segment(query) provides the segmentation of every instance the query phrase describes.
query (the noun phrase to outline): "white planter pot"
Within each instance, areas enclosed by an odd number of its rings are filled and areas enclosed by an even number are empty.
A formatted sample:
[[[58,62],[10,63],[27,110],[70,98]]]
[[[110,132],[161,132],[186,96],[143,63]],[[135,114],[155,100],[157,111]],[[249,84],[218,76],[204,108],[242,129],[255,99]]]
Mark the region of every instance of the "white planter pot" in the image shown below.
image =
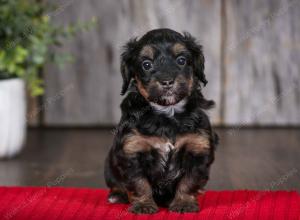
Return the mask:
[[[26,107],[25,84],[22,79],[8,79],[6,80],[0,80],[0,158],[9,158],[15,156],[22,149],[24,142],[26,131]]]

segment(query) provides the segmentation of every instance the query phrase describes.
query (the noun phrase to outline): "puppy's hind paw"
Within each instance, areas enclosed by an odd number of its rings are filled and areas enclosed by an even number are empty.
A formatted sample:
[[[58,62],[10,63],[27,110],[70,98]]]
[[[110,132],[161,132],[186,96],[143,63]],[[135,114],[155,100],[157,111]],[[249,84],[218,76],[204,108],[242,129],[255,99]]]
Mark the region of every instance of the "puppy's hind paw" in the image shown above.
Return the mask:
[[[130,202],[128,202],[128,197],[126,193],[120,192],[111,192],[108,196],[108,202],[111,203],[121,203],[125,204]]]
[[[129,206],[129,211],[136,214],[153,214],[157,212],[158,210],[158,209],[157,205],[153,202],[154,203],[150,202],[152,203],[134,203],[130,208]]]

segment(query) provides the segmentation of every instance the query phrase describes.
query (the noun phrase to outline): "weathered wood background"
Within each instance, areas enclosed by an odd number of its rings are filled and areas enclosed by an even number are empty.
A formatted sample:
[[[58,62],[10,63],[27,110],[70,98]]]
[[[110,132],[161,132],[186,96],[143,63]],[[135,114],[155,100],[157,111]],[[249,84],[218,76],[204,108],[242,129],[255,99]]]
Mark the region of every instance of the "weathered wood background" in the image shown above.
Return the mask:
[[[32,117],[31,122],[36,117],[40,118],[40,123],[51,126],[91,126],[112,125],[118,122],[120,116],[119,105],[122,99],[120,95],[121,78],[119,70],[119,55],[121,51],[121,47],[130,37],[139,36],[152,28],[166,27],[181,31],[187,31],[194,35],[204,47],[206,59],[206,73],[209,82],[205,90],[205,95],[215,100],[218,106],[210,112],[214,125],[235,125],[239,126],[258,125],[300,125],[300,119],[300,8],[300,2],[296,0],[166,0],[155,1],[141,0],[61,0],[56,2],[60,7],[50,15],[54,22],[62,24],[78,20],[86,21],[94,16],[98,18],[98,25],[89,32],[80,33],[75,39],[67,43],[60,51],[72,53],[75,59],[74,63],[68,65],[62,70],[51,65],[47,66],[44,74],[46,85],[46,92],[40,105],[41,111]]]

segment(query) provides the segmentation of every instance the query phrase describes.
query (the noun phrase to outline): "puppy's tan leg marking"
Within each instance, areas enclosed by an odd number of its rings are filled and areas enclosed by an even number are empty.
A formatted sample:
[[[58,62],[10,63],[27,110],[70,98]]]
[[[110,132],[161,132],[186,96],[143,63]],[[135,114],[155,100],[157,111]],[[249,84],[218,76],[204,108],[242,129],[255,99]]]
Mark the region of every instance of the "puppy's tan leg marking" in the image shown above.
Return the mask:
[[[183,147],[184,147],[189,151],[197,154],[204,153],[208,153],[210,149],[210,144],[209,137],[206,133],[202,132],[203,133],[193,133],[183,134],[176,137],[175,149],[179,149]]]
[[[175,196],[169,207],[170,210],[176,212],[195,212],[199,211],[199,207],[197,199],[198,190],[202,189],[206,182],[206,180],[202,180],[196,181],[192,175],[188,176],[186,175],[178,183]],[[210,150],[210,143],[208,134],[202,131],[198,133],[193,133],[183,134],[176,137],[175,149],[181,149],[183,146],[188,152],[192,152],[196,154],[208,154]]]
[[[167,138],[152,136],[147,136],[140,134],[137,130],[133,130],[131,134],[127,135],[124,139],[123,144],[123,149],[126,154],[134,154],[140,152],[144,152],[149,151],[153,148],[158,150],[163,153],[168,152],[173,146],[174,145],[170,144]]]
[[[129,200],[131,203],[140,202],[145,202],[149,200],[149,199],[152,200],[152,189],[149,183],[146,179],[142,178],[140,178],[134,182],[134,188],[135,188],[134,192],[128,192],[128,196]]]
[[[195,212],[199,211],[199,208],[197,200],[197,194],[191,192],[191,188],[193,184],[193,180],[187,177],[183,177],[179,183],[177,187],[176,193],[174,198],[169,207],[170,210],[176,212]]]
[[[149,183],[146,179],[142,178],[139,178],[141,179],[137,179],[134,183],[133,182],[135,190],[132,192],[128,192],[128,196],[129,200],[132,205],[128,210],[134,213],[147,213],[149,214],[154,213],[158,211],[158,207],[154,201],[152,194],[152,189]]]

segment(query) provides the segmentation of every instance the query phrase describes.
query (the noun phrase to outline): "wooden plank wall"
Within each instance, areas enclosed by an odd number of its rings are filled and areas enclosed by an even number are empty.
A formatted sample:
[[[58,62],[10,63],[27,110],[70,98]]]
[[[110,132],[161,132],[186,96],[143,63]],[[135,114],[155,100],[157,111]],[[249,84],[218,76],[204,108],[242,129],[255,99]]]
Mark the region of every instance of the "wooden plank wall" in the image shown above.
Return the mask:
[[[67,43],[61,52],[71,52],[75,59],[75,63],[66,65],[62,71],[52,65],[48,65],[44,74],[46,83],[46,92],[43,102],[48,104],[43,108],[43,124],[47,126],[92,126],[111,125],[118,122],[120,115],[119,111],[121,78],[119,71],[119,55],[121,51],[121,47],[130,37],[139,36],[152,28],[167,27],[180,31],[188,31],[194,35],[204,47],[206,62],[206,72],[209,82],[205,90],[205,95],[215,100],[218,106],[210,114],[215,125],[290,125],[300,124],[299,65],[300,50],[299,43],[299,8],[297,0],[268,0],[264,1],[256,0],[251,1],[243,0],[162,0],[158,1],[138,0],[61,0],[57,3],[62,7],[51,16],[54,22],[62,24],[78,20],[87,20],[94,16],[98,18],[99,22],[93,30],[85,33],[81,33],[71,42]]]
[[[251,124],[263,125],[267,124],[284,125],[299,125],[300,119],[300,37],[300,2],[297,0],[253,0],[249,1],[231,0],[226,2],[227,27],[225,67],[226,81],[223,88],[225,103],[223,107],[224,123],[229,125],[234,124],[244,125]]]

